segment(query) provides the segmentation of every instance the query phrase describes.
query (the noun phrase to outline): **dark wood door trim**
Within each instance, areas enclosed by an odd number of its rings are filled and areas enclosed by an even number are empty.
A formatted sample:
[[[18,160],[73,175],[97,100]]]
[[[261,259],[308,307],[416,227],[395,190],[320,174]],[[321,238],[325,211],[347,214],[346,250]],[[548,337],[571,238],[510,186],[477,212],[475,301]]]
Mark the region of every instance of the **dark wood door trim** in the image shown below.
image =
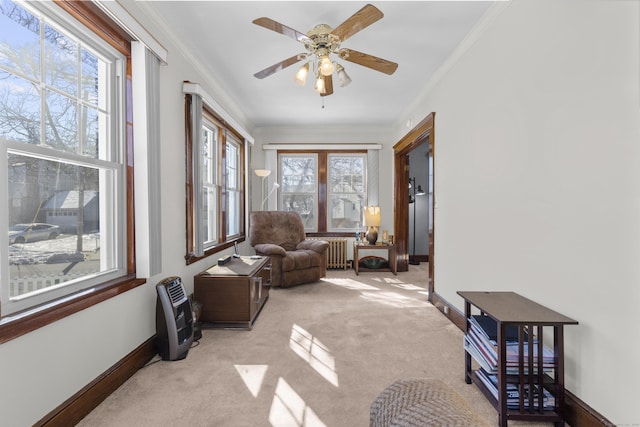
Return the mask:
[[[435,146],[434,125],[435,111],[426,116],[423,120],[404,136],[393,146],[395,174],[394,187],[394,224],[395,240],[397,252],[398,271],[407,271],[409,258],[408,249],[408,194],[409,174],[408,153],[423,143],[430,143],[431,156],[433,156],[435,166]],[[434,271],[435,247],[434,243],[435,225],[435,220],[430,231],[429,254],[429,301],[434,291]],[[435,187],[433,185],[434,191],[429,194],[432,210],[431,214],[433,219]],[[435,182],[435,170],[432,178]]]

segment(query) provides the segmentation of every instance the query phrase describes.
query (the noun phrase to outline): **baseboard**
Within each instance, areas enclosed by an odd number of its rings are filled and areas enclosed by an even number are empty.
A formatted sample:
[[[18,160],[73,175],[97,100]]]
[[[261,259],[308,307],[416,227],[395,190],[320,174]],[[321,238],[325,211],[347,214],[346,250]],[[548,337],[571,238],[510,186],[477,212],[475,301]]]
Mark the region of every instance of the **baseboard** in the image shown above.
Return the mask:
[[[112,393],[154,357],[157,353],[155,346],[155,336],[150,338],[89,384],[68,399],[36,423],[35,426],[68,426],[75,425],[94,409]]]
[[[570,426],[577,427],[613,427],[615,425],[609,421],[588,405],[573,394],[568,390],[566,390],[565,398],[566,408],[566,421]],[[464,332],[466,328],[466,320],[463,312],[462,312],[443,298],[435,291],[432,295],[432,304],[447,317],[454,324]]]

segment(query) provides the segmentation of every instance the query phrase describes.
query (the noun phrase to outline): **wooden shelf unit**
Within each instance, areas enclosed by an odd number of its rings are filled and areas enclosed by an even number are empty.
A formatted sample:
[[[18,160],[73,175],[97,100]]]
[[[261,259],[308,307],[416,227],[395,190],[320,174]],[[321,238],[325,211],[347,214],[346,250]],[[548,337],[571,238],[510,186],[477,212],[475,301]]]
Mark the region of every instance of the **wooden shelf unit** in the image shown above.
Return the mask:
[[[251,330],[257,317],[269,296],[271,262],[269,257],[236,257],[223,266],[216,265],[196,275],[194,279],[194,299],[202,304],[200,321],[204,322],[202,328],[218,328]]]
[[[563,325],[578,325],[577,321],[547,308],[513,292],[474,292],[458,291],[465,302],[466,333],[469,334],[472,307],[476,308],[481,315],[488,316],[497,323],[497,358],[498,398],[496,399],[489,388],[485,385],[479,375],[479,371],[472,368],[472,355],[465,350],[465,380],[468,384],[475,383],[498,411],[499,423],[500,427],[507,427],[507,420],[517,420],[547,422],[553,422],[556,427],[564,426],[565,406]],[[518,331],[516,340],[519,349],[516,375],[507,375],[507,329],[516,327]],[[553,333],[553,365],[551,369],[543,368],[543,357],[534,357],[534,345],[539,356],[543,353],[544,330]],[[523,393],[524,386],[531,390],[541,385],[555,398],[552,408],[545,408],[543,397],[527,396]],[[507,407],[507,384],[516,384],[519,392],[517,409]],[[525,344],[528,351],[525,360]]]

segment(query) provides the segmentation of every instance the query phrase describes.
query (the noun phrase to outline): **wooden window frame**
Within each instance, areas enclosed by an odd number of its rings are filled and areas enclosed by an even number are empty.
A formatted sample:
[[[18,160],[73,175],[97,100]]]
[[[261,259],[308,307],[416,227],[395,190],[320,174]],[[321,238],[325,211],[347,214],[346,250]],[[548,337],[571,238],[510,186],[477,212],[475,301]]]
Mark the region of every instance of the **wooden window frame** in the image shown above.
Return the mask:
[[[340,232],[328,231],[328,224],[327,226],[328,217],[328,158],[330,154],[363,154],[367,155],[367,150],[278,150],[276,155],[278,170],[280,167],[280,162],[279,158],[280,154],[313,154],[317,155],[318,163],[318,198],[318,223],[316,232],[306,232],[307,236],[320,237],[352,237],[354,233],[350,231],[348,232]],[[277,204],[280,206],[280,199]]]
[[[191,124],[193,119],[191,113],[192,95],[185,93],[185,117],[186,185],[186,251],[185,260],[188,265],[208,257],[245,240],[246,236],[245,208],[246,202],[246,168],[245,164],[246,150],[244,139],[238,132],[216,113],[203,104],[202,116],[210,123],[218,127],[219,143],[218,148],[217,171],[219,177],[218,196],[218,211],[219,219],[217,223],[218,237],[218,242],[204,250],[204,254],[200,256],[195,255],[194,223],[195,195],[194,191],[198,191],[202,189],[196,189],[193,177],[193,167],[192,162],[195,145],[194,135],[191,134]],[[241,191],[240,196],[240,207],[241,211],[239,214],[242,219],[240,225],[240,233],[229,238],[226,234],[228,210],[227,201],[226,154],[227,136],[229,132],[239,141],[240,157],[240,169],[239,174]]]
[[[0,344],[21,336],[107,300],[146,283],[145,279],[136,278],[135,261],[134,188],[134,167],[132,157],[127,157],[126,162],[126,207],[128,240],[126,244],[127,257],[126,264],[127,273],[121,277],[101,284],[90,289],[85,289],[58,299],[0,318]],[[126,123],[125,142],[128,154],[133,151],[133,127],[131,105],[132,94],[131,85],[131,38],[92,2],[79,2],[71,0],[56,0],[55,3],[126,57],[125,112]]]

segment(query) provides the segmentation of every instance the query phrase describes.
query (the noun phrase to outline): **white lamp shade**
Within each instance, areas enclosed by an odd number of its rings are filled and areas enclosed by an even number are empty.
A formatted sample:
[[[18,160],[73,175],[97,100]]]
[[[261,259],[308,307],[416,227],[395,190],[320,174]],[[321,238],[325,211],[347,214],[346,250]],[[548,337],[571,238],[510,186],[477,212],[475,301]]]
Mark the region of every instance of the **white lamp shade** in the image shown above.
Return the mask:
[[[377,227],[380,226],[381,218],[380,207],[376,206],[368,206],[364,208],[364,226],[373,226]]]

